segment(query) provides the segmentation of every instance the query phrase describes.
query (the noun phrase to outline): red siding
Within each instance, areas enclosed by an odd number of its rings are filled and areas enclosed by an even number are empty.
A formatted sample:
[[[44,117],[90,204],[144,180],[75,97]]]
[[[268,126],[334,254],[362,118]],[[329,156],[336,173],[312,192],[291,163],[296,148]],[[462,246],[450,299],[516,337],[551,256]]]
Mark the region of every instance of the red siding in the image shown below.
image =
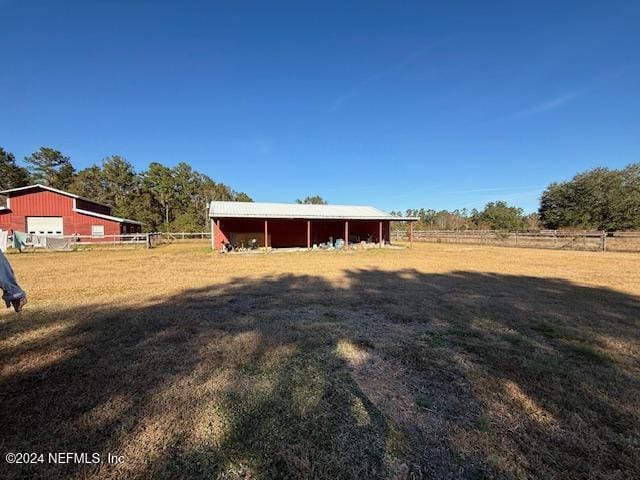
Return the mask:
[[[271,246],[275,248],[284,247],[307,247],[307,220],[291,220],[269,219],[268,224]],[[221,249],[223,244],[229,242],[232,233],[253,233],[264,236],[264,219],[253,219],[229,218],[220,220],[220,229],[215,225],[215,249]],[[328,220],[324,221],[316,220],[311,220],[311,244],[317,244],[327,242],[331,236],[334,241],[339,238],[344,238],[344,228],[345,222],[341,220]],[[379,221],[349,220],[349,232],[350,242],[358,242],[364,240],[379,241]],[[383,221],[383,237],[388,243],[390,221]]]
[[[9,201],[10,212],[0,212],[0,228],[8,230],[26,231],[26,217],[38,217],[42,216],[63,217],[63,223],[64,235],[91,235],[91,225],[104,225],[104,235],[121,235],[121,224],[117,222],[87,215],[73,211],[74,198],[46,190],[36,189],[22,192],[15,192],[11,194]],[[109,208],[85,201],[78,200],[77,208],[97,211],[104,214],[110,214]]]
[[[48,191],[40,190],[32,190],[25,192],[17,192],[10,195],[9,202],[10,208],[15,215],[36,216],[63,216],[72,209],[72,198]]]

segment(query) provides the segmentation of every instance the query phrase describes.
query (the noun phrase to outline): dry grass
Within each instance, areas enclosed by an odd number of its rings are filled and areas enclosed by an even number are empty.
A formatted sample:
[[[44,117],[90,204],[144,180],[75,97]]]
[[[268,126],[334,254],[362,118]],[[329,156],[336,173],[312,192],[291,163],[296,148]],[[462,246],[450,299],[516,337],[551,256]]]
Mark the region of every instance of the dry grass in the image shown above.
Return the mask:
[[[172,245],[151,250],[101,251],[12,255],[10,259],[31,300],[23,315],[0,312],[0,452],[113,452],[126,457],[122,465],[0,465],[1,478],[627,478],[640,477],[640,256],[447,245],[420,244],[412,250],[237,256],[212,255],[204,245]]]

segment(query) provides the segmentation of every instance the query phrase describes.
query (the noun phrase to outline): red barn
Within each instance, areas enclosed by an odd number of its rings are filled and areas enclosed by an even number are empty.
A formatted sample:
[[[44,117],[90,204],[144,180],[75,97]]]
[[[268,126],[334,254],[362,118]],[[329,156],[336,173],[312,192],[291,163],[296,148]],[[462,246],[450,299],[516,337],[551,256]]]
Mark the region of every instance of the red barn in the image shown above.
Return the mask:
[[[364,206],[296,204],[215,201],[210,204],[209,215],[211,219],[212,231],[212,248],[219,251],[226,243],[238,247],[246,247],[251,240],[256,240],[259,247],[308,247],[342,238],[346,244],[361,242],[390,243],[390,221],[416,221],[417,218],[395,217],[374,207]]]
[[[136,221],[112,216],[112,207],[68,192],[37,184],[29,186],[0,191],[0,195],[6,197],[6,206],[0,208],[0,229],[26,232],[32,234],[63,236],[77,235],[99,237],[141,232],[142,224]]]

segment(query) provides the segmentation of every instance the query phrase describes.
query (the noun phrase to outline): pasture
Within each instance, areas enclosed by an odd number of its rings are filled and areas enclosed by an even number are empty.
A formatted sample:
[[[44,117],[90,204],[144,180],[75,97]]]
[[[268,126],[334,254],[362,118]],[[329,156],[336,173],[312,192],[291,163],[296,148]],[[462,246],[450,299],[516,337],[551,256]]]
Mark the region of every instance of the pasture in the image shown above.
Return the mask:
[[[623,479],[640,477],[640,258],[637,254],[555,251],[438,244],[415,244],[413,249],[224,256],[212,254],[204,244],[172,245],[149,250],[93,251],[18,254],[8,256],[31,300],[22,315],[0,312],[0,478],[208,478],[237,479],[318,478],[505,478]],[[8,465],[3,459],[6,452],[81,452],[123,455],[123,463]]]

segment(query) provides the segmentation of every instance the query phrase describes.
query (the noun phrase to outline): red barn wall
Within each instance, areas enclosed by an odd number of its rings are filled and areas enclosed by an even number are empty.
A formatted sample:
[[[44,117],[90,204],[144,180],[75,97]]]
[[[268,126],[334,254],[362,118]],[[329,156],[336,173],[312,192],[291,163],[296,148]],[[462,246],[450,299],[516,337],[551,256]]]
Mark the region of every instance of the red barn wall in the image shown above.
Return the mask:
[[[268,220],[268,228],[271,239],[271,246],[275,248],[292,247],[306,247],[307,243],[306,237],[307,231],[307,224],[306,220],[276,220]]]

